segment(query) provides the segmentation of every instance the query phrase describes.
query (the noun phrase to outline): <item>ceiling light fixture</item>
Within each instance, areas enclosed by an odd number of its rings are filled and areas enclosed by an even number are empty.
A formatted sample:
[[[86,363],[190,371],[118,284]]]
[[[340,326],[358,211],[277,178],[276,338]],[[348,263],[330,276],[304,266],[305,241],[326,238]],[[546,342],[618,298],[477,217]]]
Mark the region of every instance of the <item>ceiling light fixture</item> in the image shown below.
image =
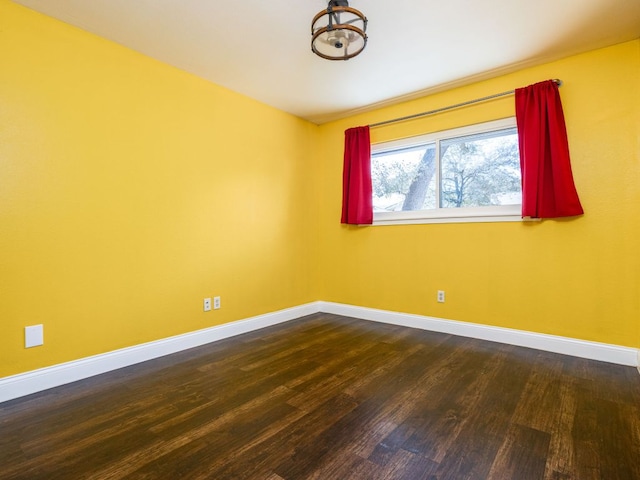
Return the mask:
[[[367,25],[367,18],[359,11],[350,7],[347,0],[329,0],[327,9],[320,12],[315,16],[312,22],[312,50],[316,55],[329,60],[347,60],[361,53],[367,43],[366,29]]]

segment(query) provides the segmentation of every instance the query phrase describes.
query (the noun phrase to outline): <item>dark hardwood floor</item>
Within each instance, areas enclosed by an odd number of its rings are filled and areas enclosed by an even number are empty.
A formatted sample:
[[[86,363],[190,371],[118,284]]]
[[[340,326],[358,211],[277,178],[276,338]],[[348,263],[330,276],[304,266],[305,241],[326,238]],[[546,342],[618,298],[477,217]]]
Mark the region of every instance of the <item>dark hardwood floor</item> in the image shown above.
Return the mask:
[[[319,314],[0,404],[0,479],[177,479],[344,480],[359,479],[436,480],[489,479],[546,480],[640,480],[640,376],[635,369],[511,346],[323,314]]]

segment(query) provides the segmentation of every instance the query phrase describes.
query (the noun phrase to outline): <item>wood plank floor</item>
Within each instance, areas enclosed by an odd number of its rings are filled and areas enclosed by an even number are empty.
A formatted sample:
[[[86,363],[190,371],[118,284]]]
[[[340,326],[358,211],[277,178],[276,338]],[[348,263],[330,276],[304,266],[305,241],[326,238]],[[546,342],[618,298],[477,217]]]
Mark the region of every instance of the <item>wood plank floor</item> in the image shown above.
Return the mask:
[[[0,404],[0,479],[102,479],[240,479],[293,480],[412,479],[623,480],[640,479],[640,376],[635,369],[505,345],[324,314],[319,314],[159,359],[16,400]]]

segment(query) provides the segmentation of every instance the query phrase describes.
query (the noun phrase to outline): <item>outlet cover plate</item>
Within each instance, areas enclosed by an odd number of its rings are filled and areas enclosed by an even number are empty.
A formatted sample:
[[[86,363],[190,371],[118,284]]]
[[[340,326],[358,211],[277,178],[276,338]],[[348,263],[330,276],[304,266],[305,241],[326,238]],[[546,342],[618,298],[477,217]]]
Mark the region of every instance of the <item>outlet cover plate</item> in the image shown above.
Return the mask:
[[[42,324],[38,325],[30,326],[25,327],[25,348],[30,348],[38,346],[43,345],[43,325]]]

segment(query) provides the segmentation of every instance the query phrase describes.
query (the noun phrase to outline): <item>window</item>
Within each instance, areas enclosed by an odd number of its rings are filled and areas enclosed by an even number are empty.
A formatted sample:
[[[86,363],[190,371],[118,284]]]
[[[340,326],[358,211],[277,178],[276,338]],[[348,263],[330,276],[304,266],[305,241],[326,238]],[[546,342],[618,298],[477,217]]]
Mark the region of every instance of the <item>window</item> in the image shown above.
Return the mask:
[[[373,189],[374,224],[503,221],[521,220],[521,180],[517,132],[514,118],[510,118],[372,146],[371,164]]]

